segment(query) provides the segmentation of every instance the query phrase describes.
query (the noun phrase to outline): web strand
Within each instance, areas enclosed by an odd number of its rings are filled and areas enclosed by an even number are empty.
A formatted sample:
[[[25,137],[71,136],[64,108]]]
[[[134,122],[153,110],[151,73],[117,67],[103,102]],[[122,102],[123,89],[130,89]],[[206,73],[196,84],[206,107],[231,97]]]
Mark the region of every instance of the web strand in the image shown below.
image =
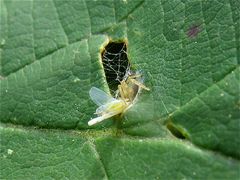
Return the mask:
[[[124,43],[109,43],[105,48],[105,49],[102,54],[102,60],[106,76],[108,83],[110,86],[113,85],[117,86],[123,80],[130,69],[130,65],[127,57],[127,53],[126,44]]]

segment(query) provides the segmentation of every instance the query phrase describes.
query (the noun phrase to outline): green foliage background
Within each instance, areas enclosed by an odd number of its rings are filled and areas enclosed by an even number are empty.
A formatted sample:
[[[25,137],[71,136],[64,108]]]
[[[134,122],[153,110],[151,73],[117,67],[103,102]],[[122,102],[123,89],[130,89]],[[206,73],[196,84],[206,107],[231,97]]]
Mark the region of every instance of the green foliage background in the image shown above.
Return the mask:
[[[234,0],[208,0],[181,0],[110,1],[86,1],[38,0],[30,1],[0,0],[0,7],[0,108],[1,133],[0,170],[1,179],[104,179],[240,179],[240,148],[239,79],[240,43],[239,39],[240,25],[240,1]],[[121,122],[110,120],[93,127],[88,127],[87,123],[97,108],[89,98],[88,91],[93,85],[109,92],[100,58],[100,51],[109,40],[128,40],[128,57],[134,67],[143,72],[146,86],[152,89],[141,93],[136,103],[124,116]],[[183,135],[186,139],[178,139],[166,127],[172,127]],[[188,33],[195,26],[199,31],[193,38]]]

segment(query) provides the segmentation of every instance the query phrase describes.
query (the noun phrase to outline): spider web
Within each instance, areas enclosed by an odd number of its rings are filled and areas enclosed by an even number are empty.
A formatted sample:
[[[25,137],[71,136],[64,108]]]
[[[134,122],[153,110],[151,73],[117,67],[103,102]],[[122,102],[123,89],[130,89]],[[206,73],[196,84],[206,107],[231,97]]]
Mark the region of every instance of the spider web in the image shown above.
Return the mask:
[[[102,53],[102,60],[107,81],[109,86],[111,90],[116,90],[118,85],[127,75],[130,70],[130,64],[128,60],[127,53],[126,43],[116,43],[112,42],[107,45]]]

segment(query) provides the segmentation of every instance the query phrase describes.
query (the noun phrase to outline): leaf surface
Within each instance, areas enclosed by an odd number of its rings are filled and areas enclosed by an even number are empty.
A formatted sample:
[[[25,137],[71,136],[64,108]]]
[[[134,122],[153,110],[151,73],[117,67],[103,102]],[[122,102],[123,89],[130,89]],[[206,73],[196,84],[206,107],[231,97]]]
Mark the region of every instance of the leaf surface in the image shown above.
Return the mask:
[[[167,1],[163,0],[155,1],[58,1],[19,1],[2,0],[0,6],[0,63],[0,85],[1,157],[1,179],[39,179],[43,178],[94,179],[234,179],[240,178],[239,148],[240,117],[239,110],[239,71],[240,45],[239,35],[240,19],[239,2],[234,0],[226,1]],[[89,98],[89,90],[94,86],[109,92],[101,59],[101,51],[110,40],[127,40],[128,58],[133,67],[144,75],[144,84],[152,90],[142,91],[133,107],[126,112],[121,120],[109,120],[89,129],[87,122],[92,118],[97,107]]]

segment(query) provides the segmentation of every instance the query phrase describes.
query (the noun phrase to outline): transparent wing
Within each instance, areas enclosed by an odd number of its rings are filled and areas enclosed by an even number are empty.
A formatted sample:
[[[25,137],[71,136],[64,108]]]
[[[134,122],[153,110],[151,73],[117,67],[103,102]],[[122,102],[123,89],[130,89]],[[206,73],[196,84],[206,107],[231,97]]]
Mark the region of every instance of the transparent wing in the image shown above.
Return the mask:
[[[115,100],[117,100],[103,91],[95,87],[92,87],[89,92],[90,97],[94,103],[98,105],[99,106],[101,106],[113,101]]]
[[[103,105],[98,107],[96,110],[95,114],[101,115],[102,113],[106,112],[106,111],[108,107],[108,103],[107,105]]]

